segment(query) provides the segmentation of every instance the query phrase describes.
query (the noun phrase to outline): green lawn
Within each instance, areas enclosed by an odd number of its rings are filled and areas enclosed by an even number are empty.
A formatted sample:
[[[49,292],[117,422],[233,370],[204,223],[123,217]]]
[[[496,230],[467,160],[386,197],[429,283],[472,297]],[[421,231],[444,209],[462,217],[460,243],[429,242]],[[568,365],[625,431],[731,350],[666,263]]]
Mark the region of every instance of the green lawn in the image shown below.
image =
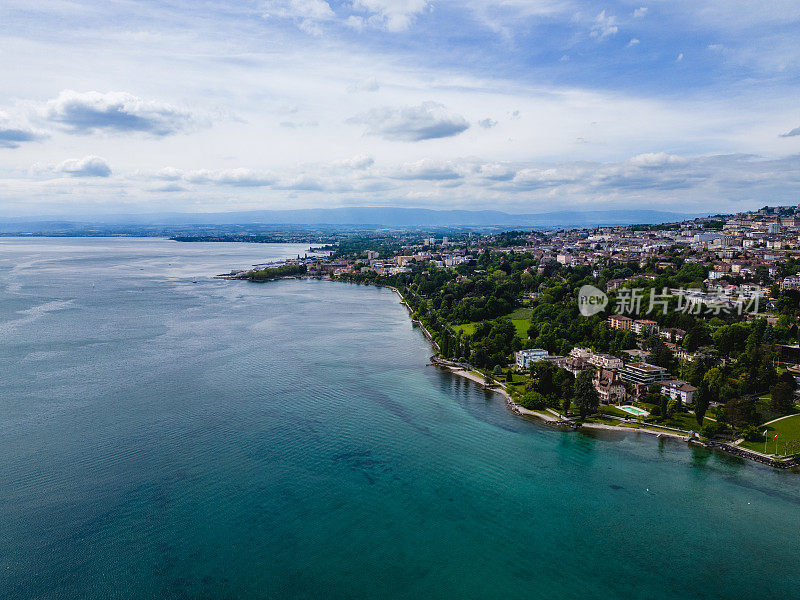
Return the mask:
[[[513,391],[518,393],[521,395],[525,393],[525,383],[530,379],[525,375],[517,372],[513,369],[511,369],[513,381],[512,383],[506,382],[506,376],[509,370],[510,369],[504,369],[503,375],[499,377],[509,391]]]
[[[780,455],[786,452],[785,442],[794,443],[795,448],[789,448],[789,453],[795,453],[800,451],[800,415],[794,415],[768,425],[758,427],[761,432],[767,429],[767,453],[775,453],[777,443],[777,450]],[[741,446],[760,452],[764,452],[764,442],[743,442]],[[777,432],[778,440],[772,440]]]
[[[467,335],[465,336],[472,335],[475,331],[476,327],[478,323],[467,323],[469,324],[452,325],[453,329],[462,333],[462,335]]]
[[[644,422],[645,427],[657,427],[660,425],[667,427],[675,428],[687,431],[697,431],[700,429],[693,414],[684,413],[680,413],[665,421],[656,423]],[[616,416],[636,420],[635,416],[612,405],[601,405],[598,411],[603,414]],[[636,404],[646,410],[651,410],[653,405],[644,405]],[[704,418],[704,424],[709,424],[714,422],[707,418]]]
[[[517,336],[524,340],[528,340],[527,331],[530,326],[529,320],[513,319],[511,321],[516,330]],[[452,326],[454,330],[462,333],[462,335],[468,336],[474,334],[478,322],[456,325]]]
[[[756,403],[756,409],[764,421],[769,421],[784,415],[773,412],[770,408],[771,394],[767,393],[759,397]],[[800,412],[795,406],[789,412],[789,414],[794,414]],[[762,447],[762,453],[763,451],[763,445]]]
[[[519,308],[507,316],[512,320],[524,320],[529,321],[532,313],[532,309],[528,308]]]
[[[634,418],[634,416],[627,412],[622,410],[615,406],[611,405],[600,405],[599,409],[598,409],[601,414],[604,414],[616,416],[624,418]]]
[[[679,413],[661,423],[663,425],[680,429],[687,431],[699,431],[700,427],[697,422],[694,414],[684,413]],[[713,421],[706,417],[703,421],[703,425],[707,425],[713,423]]]
[[[509,317],[516,329],[517,336],[524,341],[528,339],[528,330],[530,327],[530,320],[532,312],[532,309],[528,308],[519,308],[510,314]]]
[[[530,327],[530,321],[526,319],[512,319],[511,322],[515,326],[516,330],[517,336],[524,341],[528,339],[528,335],[527,332]]]
[[[521,308],[508,315],[516,330],[517,336],[524,341],[528,339],[527,332],[530,326],[530,319],[531,309]],[[475,331],[478,322],[464,324],[452,325],[453,329],[462,333],[462,335],[472,335]]]

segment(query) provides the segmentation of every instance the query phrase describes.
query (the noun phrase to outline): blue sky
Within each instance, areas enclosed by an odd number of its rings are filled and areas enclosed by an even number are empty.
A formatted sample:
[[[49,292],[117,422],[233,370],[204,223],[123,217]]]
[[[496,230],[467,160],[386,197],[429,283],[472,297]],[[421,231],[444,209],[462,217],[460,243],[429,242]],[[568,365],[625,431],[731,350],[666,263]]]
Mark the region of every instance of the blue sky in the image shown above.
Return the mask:
[[[253,2],[37,1],[4,0],[0,10],[0,216],[387,205],[438,208],[491,208],[523,213],[562,209],[650,207],[691,212],[729,211],[800,202],[800,1],[689,0],[590,2],[574,0],[272,0]]]

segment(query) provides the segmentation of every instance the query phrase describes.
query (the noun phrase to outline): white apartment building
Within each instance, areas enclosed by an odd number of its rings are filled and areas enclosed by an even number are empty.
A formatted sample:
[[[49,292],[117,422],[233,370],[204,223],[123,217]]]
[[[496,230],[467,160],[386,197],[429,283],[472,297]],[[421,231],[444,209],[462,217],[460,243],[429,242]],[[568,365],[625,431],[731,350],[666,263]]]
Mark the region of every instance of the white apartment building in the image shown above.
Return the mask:
[[[621,369],[623,365],[623,361],[621,359],[608,354],[594,354],[587,359],[589,363],[602,369]]]
[[[549,355],[547,351],[543,349],[528,349],[515,352],[515,360],[516,366],[520,369],[525,370],[529,369],[531,364],[538,362],[548,357]]]

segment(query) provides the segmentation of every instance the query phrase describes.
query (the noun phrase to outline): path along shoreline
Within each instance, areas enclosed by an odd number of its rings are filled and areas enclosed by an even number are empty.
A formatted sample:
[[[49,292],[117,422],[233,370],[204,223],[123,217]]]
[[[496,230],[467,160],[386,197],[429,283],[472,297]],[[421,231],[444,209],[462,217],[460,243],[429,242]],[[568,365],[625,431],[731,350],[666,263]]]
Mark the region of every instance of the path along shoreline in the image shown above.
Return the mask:
[[[782,460],[727,443],[713,440],[704,441],[696,437],[672,431],[659,430],[642,427],[628,427],[611,425],[600,423],[583,423],[579,425],[572,421],[557,417],[555,413],[527,409],[514,402],[510,394],[500,384],[496,386],[487,386],[484,378],[480,375],[450,362],[439,359],[432,360],[432,364],[449,371],[454,375],[468,379],[488,390],[504,396],[508,409],[521,416],[532,417],[551,425],[563,425],[578,429],[611,430],[629,433],[642,433],[659,437],[668,437],[685,441],[689,444],[717,450],[769,466],[784,469],[800,467],[800,461],[794,457]],[[372,282],[369,285],[391,289],[397,295],[412,317],[412,322],[419,327],[436,352],[440,349],[430,332],[420,321],[413,319],[413,311],[400,291],[394,286]],[[279,277],[279,279],[318,279],[318,277],[298,276]],[[217,276],[226,279],[241,279],[231,274]]]
[[[534,411],[517,404],[500,383],[495,386],[487,386],[484,376],[447,361],[431,357],[431,364],[446,370],[452,374],[472,381],[487,390],[497,393],[505,399],[507,407],[517,415],[535,418],[551,425],[565,425],[578,429],[609,430],[630,433],[642,433],[660,438],[667,437],[684,441],[689,444],[718,450],[775,468],[795,468],[800,466],[795,459],[781,460],[736,446],[711,440],[703,441],[692,435],[643,427],[628,427],[611,425],[600,423],[582,423],[577,428],[574,422],[558,417],[548,411]],[[422,323],[412,318],[412,322],[419,326],[435,350],[440,350],[431,334]],[[397,294],[401,302],[412,316],[413,311],[399,290],[393,286],[383,285]]]

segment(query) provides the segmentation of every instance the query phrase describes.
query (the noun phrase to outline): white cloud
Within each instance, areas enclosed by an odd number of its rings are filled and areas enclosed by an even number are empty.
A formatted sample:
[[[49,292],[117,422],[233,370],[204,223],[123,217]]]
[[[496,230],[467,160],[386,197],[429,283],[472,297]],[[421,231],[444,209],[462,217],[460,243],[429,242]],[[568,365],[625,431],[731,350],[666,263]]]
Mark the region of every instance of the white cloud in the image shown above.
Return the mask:
[[[300,29],[312,35],[320,35],[322,31],[321,25],[326,22],[334,20],[336,16],[331,7],[325,0],[268,0],[264,17],[269,18],[273,17],[277,18],[294,20]]]
[[[168,104],[141,99],[127,92],[113,92],[103,93],[92,91],[83,93],[65,89],[55,99],[48,101],[40,111],[41,116],[47,120],[62,125],[67,131],[75,133],[91,133],[97,131],[132,132],[143,132],[158,136],[173,134],[186,129],[193,123],[193,117],[187,112]]]
[[[156,178],[168,181],[175,181],[181,179],[183,176],[183,172],[179,169],[172,167],[165,167],[157,172],[155,175]]]
[[[702,196],[714,209],[731,204],[720,189],[726,176],[761,173],[756,160],[728,168],[707,162],[647,166],[629,158],[645,152],[678,154],[741,153],[774,158],[795,150],[800,49],[790,32],[800,21],[800,3],[791,0],[755,5],[744,0],[662,1],[642,18],[632,15],[640,3],[599,4],[569,0],[439,0],[433,12],[409,4],[411,19],[431,37],[375,33],[387,26],[376,5],[355,9],[351,0],[307,4],[255,1],[272,16],[261,20],[240,3],[180,2],[148,3],[148,23],[142,24],[140,3],[80,3],[84,13],[75,15],[70,3],[46,2],[36,9],[37,27],[31,30],[13,10],[5,24],[13,43],[4,44],[0,72],[3,108],[16,111],[11,120],[0,124],[2,144],[16,149],[0,149],[0,211],[7,213],[12,202],[30,212],[46,213],[37,206],[100,206],[122,212],[148,210],[156,187],[191,190],[168,197],[158,209],[214,210],[245,206],[321,206],[338,202],[390,204],[411,194],[435,194],[441,204],[513,208],[516,202],[538,202],[543,194],[564,194],[559,201],[610,203],[631,200],[635,203],[689,203]],[[665,87],[657,75],[664,48],[682,48],[687,38],[704,51],[704,60],[691,60],[694,76]],[[113,176],[80,179],[54,175],[53,169],[64,157],[105,156],[113,166]],[[450,164],[462,177],[455,179],[395,179],[399,167],[425,158]],[[774,203],[798,186],[797,171],[784,170],[770,183],[752,187],[749,202]],[[65,89],[98,90],[102,103],[80,98],[78,111],[60,107],[49,122],[44,101],[36,111],[27,109]],[[418,116],[403,114],[431,98],[447,107],[427,130]],[[619,63],[618,51],[640,35],[644,38],[640,69]],[[241,117],[222,126],[201,127],[220,106]],[[592,165],[585,177],[563,184],[571,160]],[[109,109],[108,90],[123,90],[154,110],[126,100]],[[365,168],[334,164],[334,160],[365,154],[375,161]],[[314,39],[296,30],[305,18],[330,35]],[[36,126],[51,133],[50,142],[22,141]],[[50,166],[35,177],[28,170],[35,161]],[[164,165],[172,165],[180,174],[151,175]],[[596,37],[588,36],[599,13],[605,8]],[[474,40],[480,40],[482,60],[474,61]],[[669,187],[682,190],[666,199],[657,194]],[[400,144],[396,141],[437,138],[434,142]],[[513,177],[522,169],[533,169],[512,185]],[[346,28],[349,17],[365,36]],[[457,190],[444,190],[446,182],[464,184]],[[363,118],[359,125],[346,124],[353,114]],[[599,38],[616,26],[616,37]],[[487,117],[501,122],[486,130]],[[192,136],[166,135],[190,129]],[[622,53],[640,55],[638,45]],[[176,126],[169,109],[180,111]],[[151,173],[148,181],[131,173]],[[248,170],[232,174],[230,166]]]
[[[418,141],[456,136],[469,128],[469,124],[463,116],[449,112],[444,105],[429,101],[416,106],[402,107],[386,107],[373,109],[350,119],[349,122],[366,125],[366,133],[370,135],[376,135],[388,140],[399,141]]]
[[[636,18],[641,18],[645,17],[648,12],[648,8],[646,7],[639,7],[633,11],[633,17]]]
[[[640,40],[636,38],[632,38],[627,45],[627,47],[632,47],[637,45],[640,44]]]
[[[479,166],[476,171],[477,176],[493,181],[507,181],[514,178],[516,171],[512,166],[501,163],[487,163]]]
[[[616,17],[611,15],[606,16],[606,11],[604,10],[596,16],[591,31],[591,36],[597,39],[602,40],[614,35],[618,33],[619,29]]]
[[[12,120],[8,114],[0,109],[0,148],[18,148],[21,143],[36,141],[40,141],[50,136],[47,132],[40,130],[36,130],[16,120]]]
[[[234,168],[230,169],[225,169],[211,170],[205,169],[190,171],[183,174],[183,179],[191,183],[203,184],[210,183],[229,186],[244,187],[260,187],[272,185],[275,181],[275,177],[267,173],[246,168]]]
[[[369,78],[351,83],[347,88],[347,92],[377,92],[380,88],[380,83],[375,77],[369,77]]]
[[[18,148],[21,143],[37,141],[40,141],[48,137],[47,133],[22,126],[15,126],[0,120],[0,148]]]
[[[617,162],[509,162],[472,159],[443,160],[431,157],[377,169],[367,156],[326,163],[299,165],[275,175],[262,170],[245,168],[185,170],[170,167],[149,173],[143,172],[105,180],[107,164],[96,156],[66,161],[57,168],[42,169],[23,185],[30,191],[38,189],[49,198],[76,189],[65,177],[52,178],[54,173],[86,178],[81,184],[81,192],[103,195],[110,202],[121,193],[153,203],[154,193],[170,193],[171,210],[202,207],[219,210],[223,201],[228,209],[334,206],[418,206],[426,201],[436,207],[485,208],[490,206],[511,212],[546,212],[555,204],[566,208],[641,207],[645,198],[648,207],[703,212],[793,202],[799,181],[800,155],[768,160],[742,154],[687,156],[656,152],[637,155]],[[21,189],[9,180],[0,178],[0,190]],[[164,205],[153,205],[153,209],[164,211]],[[231,186],[238,187],[234,195],[229,191]]]
[[[637,155],[629,159],[628,163],[636,166],[645,167],[661,167],[671,165],[683,165],[688,162],[686,158],[677,155],[673,155],[662,152],[656,153],[645,153]]]
[[[483,128],[488,129],[495,127],[498,123],[498,122],[490,118],[486,118],[479,121],[478,122],[479,126]]]
[[[263,17],[267,18],[292,19],[301,30],[313,35],[322,35],[324,23],[338,22],[357,31],[363,31],[367,26],[391,32],[401,32],[407,30],[423,12],[431,6],[429,0],[351,0],[342,4],[339,8],[340,12],[351,10],[351,14],[338,18],[328,1],[323,0],[268,0]]]
[[[353,9],[364,11],[370,15],[367,20],[370,25],[392,32],[399,32],[408,29],[419,15],[430,6],[429,0],[352,0]]]
[[[366,21],[363,17],[352,15],[350,15],[344,22],[346,26],[359,32],[363,31],[366,25]]]
[[[372,166],[375,162],[373,158],[367,155],[360,155],[347,159],[340,160],[334,162],[334,167],[340,167],[355,170],[363,170]]]
[[[581,172],[568,168],[562,167],[548,168],[525,168],[516,173],[512,181],[514,185],[524,189],[534,189],[543,187],[556,186],[577,181]]]
[[[449,161],[440,161],[429,159],[423,159],[416,162],[404,164],[389,174],[390,178],[406,180],[415,180],[438,181],[460,179],[463,175],[459,168]]]
[[[59,164],[55,169],[56,172],[65,174],[74,177],[109,177],[111,174],[111,169],[105,159],[94,155],[90,155],[79,159],[68,159]]]

